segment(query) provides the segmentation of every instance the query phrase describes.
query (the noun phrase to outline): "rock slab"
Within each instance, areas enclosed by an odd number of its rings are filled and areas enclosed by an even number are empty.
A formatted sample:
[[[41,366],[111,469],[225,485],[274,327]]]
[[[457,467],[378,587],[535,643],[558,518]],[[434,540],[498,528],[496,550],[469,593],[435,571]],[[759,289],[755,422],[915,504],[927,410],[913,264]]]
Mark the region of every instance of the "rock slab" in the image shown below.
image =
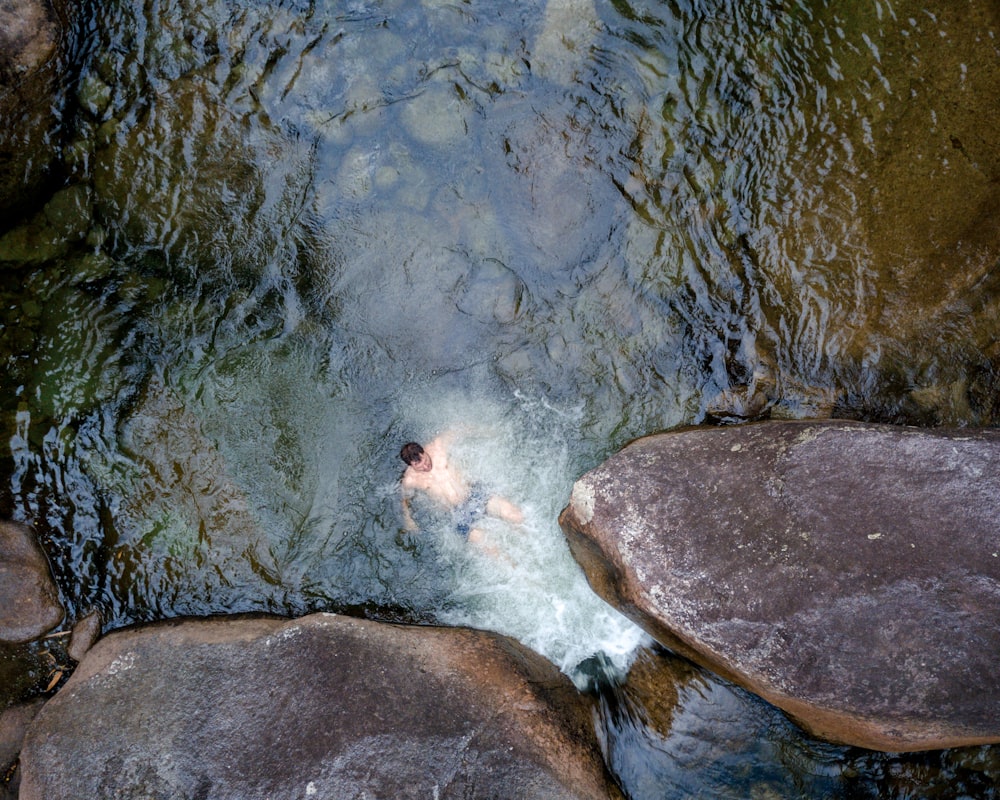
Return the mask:
[[[319,613],[294,621],[255,618],[186,621],[110,633],[90,649],[69,681],[36,718],[21,751],[21,800],[114,797],[227,800],[302,798],[620,798],[603,765],[588,707],[567,678],[546,661],[508,638],[471,630],[395,626]]]
[[[10,521],[0,521],[0,642],[15,643],[28,642],[48,632],[62,620],[64,613],[45,553],[38,544],[33,530],[27,525]]]
[[[832,741],[888,751],[932,749],[1000,741],[1000,623],[1000,431],[917,429],[834,421],[791,421],[677,431],[637,440],[578,481],[559,520],[594,589],[666,645],[781,707],[813,734]]]

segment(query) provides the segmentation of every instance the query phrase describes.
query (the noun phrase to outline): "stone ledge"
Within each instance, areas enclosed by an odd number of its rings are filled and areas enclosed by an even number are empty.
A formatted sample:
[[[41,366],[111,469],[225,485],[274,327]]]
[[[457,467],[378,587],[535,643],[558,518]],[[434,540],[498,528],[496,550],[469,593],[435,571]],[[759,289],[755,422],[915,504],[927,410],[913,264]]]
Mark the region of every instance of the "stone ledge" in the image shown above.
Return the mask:
[[[932,749],[1000,741],[1000,677],[995,669],[1000,633],[1000,430],[930,430],[831,421],[762,423],[735,427],[691,429],[639,439],[579,480],[559,521],[595,590],[667,646],[747,688],[786,711],[813,734],[832,741],[888,751]]]
[[[291,621],[266,618],[225,618],[164,623],[109,633],[89,650],[70,679],[33,721],[21,752],[21,800],[128,796],[183,797],[208,796],[222,800],[252,797],[305,797],[492,798],[500,795],[532,800],[620,800],[621,796],[603,764],[588,703],[553,665],[509,638],[473,630],[391,625],[328,614],[317,614]]]

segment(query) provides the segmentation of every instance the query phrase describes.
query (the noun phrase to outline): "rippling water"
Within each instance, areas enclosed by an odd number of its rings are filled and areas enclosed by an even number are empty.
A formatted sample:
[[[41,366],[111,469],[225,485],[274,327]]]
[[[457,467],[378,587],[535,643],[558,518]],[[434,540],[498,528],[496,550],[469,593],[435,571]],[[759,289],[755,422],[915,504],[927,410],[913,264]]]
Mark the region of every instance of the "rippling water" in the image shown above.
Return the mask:
[[[412,2],[162,2],[92,6],[73,35],[74,79],[63,101],[62,187],[42,210],[2,229],[4,412],[10,438],[4,510],[39,527],[73,615],[100,608],[109,627],[190,613],[337,610],[391,620],[476,625],[513,634],[584,683],[605,660],[621,673],[636,656],[677,694],[672,706],[631,690],[602,698],[609,761],[632,797],[990,797],[998,759],[992,747],[901,758],[834,748],[809,740],[770,707],[661,653],[639,648],[639,633],[589,592],[554,522],[575,478],[633,437],[686,423],[832,415],[933,424],[996,424],[998,387],[997,158],[997,13],[988,1],[931,11],[914,2]],[[508,558],[495,562],[466,552],[432,523],[421,537],[402,533],[397,498],[400,443],[468,425],[458,462],[526,507],[525,530],[489,530]]]

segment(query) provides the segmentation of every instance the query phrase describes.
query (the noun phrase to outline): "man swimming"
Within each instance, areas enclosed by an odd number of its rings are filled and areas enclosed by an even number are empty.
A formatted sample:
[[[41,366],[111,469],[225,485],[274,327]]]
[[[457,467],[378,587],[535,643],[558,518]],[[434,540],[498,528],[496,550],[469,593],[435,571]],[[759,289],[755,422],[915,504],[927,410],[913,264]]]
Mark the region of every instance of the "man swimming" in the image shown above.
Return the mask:
[[[523,522],[523,513],[516,505],[498,495],[490,495],[482,484],[476,482],[470,486],[451,465],[446,451],[451,437],[447,435],[435,438],[424,447],[415,442],[405,443],[399,454],[407,466],[401,481],[403,516],[407,530],[417,530],[409,506],[410,500],[417,491],[422,491],[435,503],[451,511],[456,531],[470,542],[479,544],[483,542],[483,532],[474,526],[484,516],[491,516],[515,524]]]

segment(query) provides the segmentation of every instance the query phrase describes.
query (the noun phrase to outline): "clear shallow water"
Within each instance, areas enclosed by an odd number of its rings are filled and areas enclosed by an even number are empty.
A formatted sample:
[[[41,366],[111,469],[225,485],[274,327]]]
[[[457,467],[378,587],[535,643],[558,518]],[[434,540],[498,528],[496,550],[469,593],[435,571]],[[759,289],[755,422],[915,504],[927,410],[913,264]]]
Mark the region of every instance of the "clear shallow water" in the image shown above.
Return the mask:
[[[567,0],[547,3],[215,3],[103,4],[74,34],[79,76],[67,94],[63,149],[65,185],[39,214],[9,224],[3,237],[4,415],[11,441],[3,509],[39,527],[72,612],[100,608],[109,627],[182,614],[339,610],[383,619],[481,626],[515,635],[584,683],[603,658],[622,671],[636,655],[637,631],[589,593],[555,523],[574,479],[635,436],[681,424],[747,416],[765,407],[775,416],[841,415],[923,423],[995,424],[997,386],[995,244],[970,224],[968,246],[946,244],[966,196],[988,211],[995,20],[988,5],[931,13],[914,3],[607,3]],[[660,655],[663,684],[679,687],[675,711],[650,719],[648,697],[604,697],[609,760],[633,797],[732,796],[987,796],[997,769],[993,748],[900,759],[812,743],[766,705]],[[433,521],[419,537],[400,532],[398,446],[457,425],[470,428],[456,456],[466,471],[519,501],[528,513],[523,531],[496,525],[488,531],[513,563],[470,555]]]

